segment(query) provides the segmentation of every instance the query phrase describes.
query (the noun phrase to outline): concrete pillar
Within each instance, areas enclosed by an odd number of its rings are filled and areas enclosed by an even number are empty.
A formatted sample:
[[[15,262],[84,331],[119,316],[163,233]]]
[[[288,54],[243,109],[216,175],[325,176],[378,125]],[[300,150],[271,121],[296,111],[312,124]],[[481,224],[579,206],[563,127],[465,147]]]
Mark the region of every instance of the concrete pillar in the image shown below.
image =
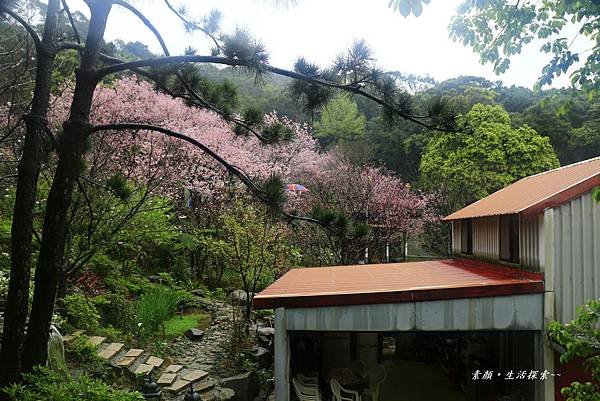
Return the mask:
[[[275,311],[275,320],[274,324],[275,328],[274,350],[275,388],[275,401],[290,401],[290,351],[285,312],[285,308],[277,308]]]
[[[554,209],[547,209],[544,214],[544,250],[543,262],[539,269],[544,273],[544,283],[545,287],[544,300],[544,322],[546,328],[550,321],[555,320],[555,285],[554,281],[555,273],[555,250]],[[546,329],[541,333],[542,353],[543,365],[542,370],[546,370],[551,373],[554,373],[554,351],[550,345]],[[543,401],[555,401],[554,392],[555,385],[553,376],[549,375],[547,380],[543,381]]]

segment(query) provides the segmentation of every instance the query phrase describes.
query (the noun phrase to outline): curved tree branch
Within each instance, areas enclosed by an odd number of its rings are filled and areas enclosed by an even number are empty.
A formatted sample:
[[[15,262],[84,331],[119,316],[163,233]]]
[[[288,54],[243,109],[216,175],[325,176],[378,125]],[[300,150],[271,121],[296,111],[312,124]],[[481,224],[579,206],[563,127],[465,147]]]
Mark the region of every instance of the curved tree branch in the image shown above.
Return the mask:
[[[159,132],[167,136],[179,139],[187,142],[198,148],[208,155],[220,164],[231,174],[237,177],[254,193],[259,196],[262,192],[258,186],[242,170],[228,162],[215,152],[205,145],[193,138],[185,134],[161,127],[148,124],[132,123],[118,123],[112,124],[98,125],[91,128],[90,133],[106,130],[143,130]]]
[[[9,15],[25,28],[25,29],[31,37],[35,44],[37,52],[40,52],[44,47],[40,38],[34,28],[26,21],[16,13],[5,6],[0,5],[0,11]]]
[[[81,37],[77,28],[75,24],[75,22],[69,7],[66,0],[62,0],[63,9],[67,15],[77,43],[81,44]]]

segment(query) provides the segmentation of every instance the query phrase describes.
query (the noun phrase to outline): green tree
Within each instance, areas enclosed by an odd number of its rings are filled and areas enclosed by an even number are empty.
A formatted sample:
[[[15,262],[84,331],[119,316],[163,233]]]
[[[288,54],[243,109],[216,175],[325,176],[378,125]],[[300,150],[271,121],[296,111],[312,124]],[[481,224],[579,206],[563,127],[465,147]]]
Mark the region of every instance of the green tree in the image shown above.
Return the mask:
[[[467,131],[455,134],[439,134],[431,140],[422,158],[420,167],[422,184],[429,190],[441,191],[442,195],[446,196],[451,209],[455,209],[475,200],[482,198],[499,189],[523,177],[560,166],[559,162],[548,138],[543,137],[527,125],[513,128],[508,113],[499,105],[487,105],[476,104],[463,118]]]
[[[593,0],[555,0],[533,1],[465,0],[460,7],[450,26],[451,37],[471,48],[480,55],[482,63],[492,63],[497,74],[505,72],[510,67],[510,57],[521,52],[525,46],[535,40],[544,41],[541,50],[550,55],[550,59],[542,71],[536,83],[537,89],[550,84],[558,76],[569,71],[572,84],[584,90],[591,97],[597,96],[600,90],[599,62],[600,58],[600,37],[599,33],[600,21],[600,2]],[[588,40],[591,44],[580,45],[574,41],[578,36]],[[569,32],[574,25],[576,29],[574,34]]]
[[[600,320],[600,300],[591,300],[578,308],[576,318],[566,325],[556,321],[549,323],[549,336],[556,342],[565,348],[565,352],[559,357],[562,363],[581,357],[585,362],[586,367],[590,370],[594,382],[588,382],[584,383],[574,382],[568,387],[564,387],[561,391],[567,401],[597,401],[600,397],[600,357],[600,331],[598,327]]]
[[[357,104],[353,101],[348,94],[339,94],[330,100],[323,110],[321,114],[320,120],[315,123],[315,133],[325,147],[330,147],[337,144],[351,142],[363,139],[366,125],[366,118],[358,110]]]

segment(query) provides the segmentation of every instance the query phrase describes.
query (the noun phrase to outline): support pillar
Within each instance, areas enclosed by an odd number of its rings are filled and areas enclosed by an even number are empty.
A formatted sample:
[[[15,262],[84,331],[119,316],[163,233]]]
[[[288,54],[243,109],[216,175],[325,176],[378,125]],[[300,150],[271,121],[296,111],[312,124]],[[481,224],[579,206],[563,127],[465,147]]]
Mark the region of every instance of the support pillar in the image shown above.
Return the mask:
[[[290,351],[285,312],[285,308],[277,308],[275,311],[275,320],[274,324],[275,328],[274,352],[275,386],[275,401],[290,401]]]

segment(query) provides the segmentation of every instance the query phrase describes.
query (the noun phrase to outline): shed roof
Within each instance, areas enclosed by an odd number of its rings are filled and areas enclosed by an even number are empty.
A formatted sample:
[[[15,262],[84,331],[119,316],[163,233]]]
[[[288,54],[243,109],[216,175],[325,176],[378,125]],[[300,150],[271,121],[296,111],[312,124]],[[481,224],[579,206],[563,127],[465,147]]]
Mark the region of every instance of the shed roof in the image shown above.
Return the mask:
[[[600,157],[594,158],[524,178],[504,188],[445,217],[444,220],[451,220],[509,214],[520,213],[531,216],[541,213],[544,209],[554,207],[586,192],[600,184]]]
[[[267,288],[254,297],[253,303],[254,309],[268,309],[282,307],[307,307],[391,303],[494,296],[544,292],[543,275],[475,260],[457,259],[400,263],[292,269]]]

